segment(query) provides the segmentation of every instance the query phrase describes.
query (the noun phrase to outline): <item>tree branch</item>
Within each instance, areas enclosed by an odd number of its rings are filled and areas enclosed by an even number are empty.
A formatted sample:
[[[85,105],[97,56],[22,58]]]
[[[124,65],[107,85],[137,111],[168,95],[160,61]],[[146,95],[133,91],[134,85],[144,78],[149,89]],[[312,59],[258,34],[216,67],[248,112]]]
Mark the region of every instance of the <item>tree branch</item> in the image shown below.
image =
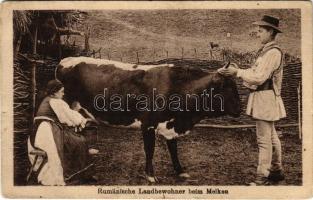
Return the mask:
[[[19,57],[20,56],[26,60],[31,63],[41,64],[45,64],[46,63],[42,60],[37,60],[30,58],[23,54],[19,53]]]

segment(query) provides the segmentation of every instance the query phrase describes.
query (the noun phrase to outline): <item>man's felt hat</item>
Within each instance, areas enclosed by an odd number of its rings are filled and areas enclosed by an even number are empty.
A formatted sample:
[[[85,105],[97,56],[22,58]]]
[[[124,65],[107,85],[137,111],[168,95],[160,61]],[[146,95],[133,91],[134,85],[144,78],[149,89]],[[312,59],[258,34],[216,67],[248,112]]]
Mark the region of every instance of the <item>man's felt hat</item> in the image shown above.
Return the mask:
[[[276,30],[278,33],[282,33],[282,32],[279,28],[279,19],[271,16],[265,15],[264,15],[261,20],[253,23],[255,25],[263,26],[267,26],[272,28]]]

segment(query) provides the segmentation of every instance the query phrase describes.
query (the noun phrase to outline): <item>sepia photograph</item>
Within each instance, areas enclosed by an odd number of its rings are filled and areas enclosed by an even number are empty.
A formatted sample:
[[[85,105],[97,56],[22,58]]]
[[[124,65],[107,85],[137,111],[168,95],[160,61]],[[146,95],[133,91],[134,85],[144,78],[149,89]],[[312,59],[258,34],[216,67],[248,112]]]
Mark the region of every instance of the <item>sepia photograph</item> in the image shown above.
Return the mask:
[[[98,198],[224,198],[239,197],[244,198],[257,196],[268,197],[270,191],[277,197],[308,197],[312,195],[312,98],[312,6],[309,2],[289,3],[254,2],[240,3],[236,6],[228,2],[191,2],[171,2],[79,2],[75,5],[63,2],[36,2],[27,5],[9,2],[2,3],[1,9],[10,8],[1,16],[4,33],[1,40],[2,70],[1,116],[2,130],[2,184],[7,197]],[[89,192],[73,192],[82,186]]]

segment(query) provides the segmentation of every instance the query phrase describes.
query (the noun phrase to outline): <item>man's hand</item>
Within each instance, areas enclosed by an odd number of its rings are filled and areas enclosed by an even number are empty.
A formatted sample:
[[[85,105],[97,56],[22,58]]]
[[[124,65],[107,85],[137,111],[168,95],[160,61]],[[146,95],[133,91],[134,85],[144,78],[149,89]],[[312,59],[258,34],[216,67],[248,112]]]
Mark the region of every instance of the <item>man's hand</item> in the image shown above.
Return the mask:
[[[219,73],[225,76],[234,76],[236,75],[238,70],[238,66],[234,63],[231,63],[229,67],[225,69],[224,67],[222,68],[220,68],[216,71]]]

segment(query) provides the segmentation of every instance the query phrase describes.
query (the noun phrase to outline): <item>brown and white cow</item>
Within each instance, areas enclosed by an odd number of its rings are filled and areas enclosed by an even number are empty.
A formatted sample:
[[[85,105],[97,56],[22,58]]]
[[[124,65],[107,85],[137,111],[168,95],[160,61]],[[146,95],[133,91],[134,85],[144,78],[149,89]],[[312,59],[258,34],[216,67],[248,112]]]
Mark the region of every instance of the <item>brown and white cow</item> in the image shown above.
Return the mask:
[[[144,144],[144,149],[146,157],[146,164],[145,171],[149,181],[154,182],[154,173],[152,161],[154,153],[155,141],[155,133],[157,132],[165,136],[172,161],[174,169],[179,176],[184,177],[190,176],[183,169],[179,161],[177,153],[177,135],[184,134],[190,132],[194,125],[204,118],[209,118],[227,115],[238,117],[240,113],[240,102],[236,84],[232,79],[220,75],[216,73],[210,73],[195,67],[183,66],[179,66],[171,64],[149,65],[137,65],[101,59],[96,59],[84,57],[69,57],[61,61],[56,71],[56,78],[63,82],[65,88],[66,100],[70,103],[77,100],[97,117],[113,125],[130,125],[136,121],[140,121]]]

